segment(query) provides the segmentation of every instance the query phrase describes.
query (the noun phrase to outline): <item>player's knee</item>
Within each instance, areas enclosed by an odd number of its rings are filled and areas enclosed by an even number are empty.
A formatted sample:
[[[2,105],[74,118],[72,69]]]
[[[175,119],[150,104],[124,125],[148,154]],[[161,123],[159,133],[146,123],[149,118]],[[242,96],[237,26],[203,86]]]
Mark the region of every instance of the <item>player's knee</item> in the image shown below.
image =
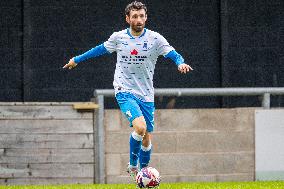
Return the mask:
[[[132,124],[133,124],[135,130],[139,135],[144,136],[146,132],[146,124],[145,120],[143,116],[139,117],[133,120]]]
[[[146,132],[146,126],[144,125],[141,125],[137,126],[135,130],[136,130],[136,131],[139,135],[144,136]]]

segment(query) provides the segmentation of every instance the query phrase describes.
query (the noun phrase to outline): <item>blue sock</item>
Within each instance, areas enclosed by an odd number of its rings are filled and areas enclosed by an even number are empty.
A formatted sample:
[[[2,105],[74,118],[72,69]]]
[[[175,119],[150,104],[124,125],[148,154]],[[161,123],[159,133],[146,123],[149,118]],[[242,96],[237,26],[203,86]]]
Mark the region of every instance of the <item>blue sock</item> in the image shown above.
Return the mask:
[[[135,166],[137,166],[138,162],[139,152],[140,151],[142,142],[143,136],[140,135],[134,131],[130,136],[130,142],[129,140],[130,146],[130,165]]]
[[[148,163],[149,165],[151,155],[152,147],[151,142],[150,145],[147,147],[142,146],[140,150],[139,156],[140,168],[141,169],[148,166]]]

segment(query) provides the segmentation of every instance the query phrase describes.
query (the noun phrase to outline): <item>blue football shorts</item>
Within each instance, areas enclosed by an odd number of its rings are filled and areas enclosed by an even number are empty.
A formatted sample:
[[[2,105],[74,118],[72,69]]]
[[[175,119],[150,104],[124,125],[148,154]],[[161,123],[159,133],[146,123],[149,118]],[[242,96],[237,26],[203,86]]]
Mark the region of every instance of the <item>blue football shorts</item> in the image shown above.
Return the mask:
[[[132,122],[135,118],[142,116],[144,116],[144,118],[146,122],[147,128],[147,132],[152,132],[154,129],[154,110],[155,112],[154,102],[145,102],[136,97],[132,94],[124,92],[120,92],[116,94],[116,99],[120,108],[120,109],[130,122],[130,127],[133,127]]]

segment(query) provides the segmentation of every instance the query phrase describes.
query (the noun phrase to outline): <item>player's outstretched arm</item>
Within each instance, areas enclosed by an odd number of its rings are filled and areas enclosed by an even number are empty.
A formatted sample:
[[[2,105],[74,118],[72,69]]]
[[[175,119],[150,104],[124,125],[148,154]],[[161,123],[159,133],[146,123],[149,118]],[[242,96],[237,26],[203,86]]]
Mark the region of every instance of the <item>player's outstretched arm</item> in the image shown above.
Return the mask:
[[[75,57],[69,60],[69,62],[63,67],[64,69],[67,68],[71,69],[77,66],[77,64],[90,58],[91,58],[103,55],[104,54],[109,53],[105,47],[104,48],[104,44],[100,44],[102,45],[99,45],[94,48],[93,48],[90,50],[81,55]]]

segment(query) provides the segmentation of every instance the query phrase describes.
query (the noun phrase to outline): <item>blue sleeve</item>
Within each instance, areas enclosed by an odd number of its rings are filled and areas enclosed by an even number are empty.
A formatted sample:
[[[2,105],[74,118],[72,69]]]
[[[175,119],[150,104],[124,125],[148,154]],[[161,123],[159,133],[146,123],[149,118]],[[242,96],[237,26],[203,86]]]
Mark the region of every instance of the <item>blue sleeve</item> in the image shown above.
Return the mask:
[[[170,51],[167,55],[166,53],[165,58],[169,58],[174,61],[177,66],[178,66],[183,63],[184,63],[184,60],[182,56],[174,50]]]
[[[105,48],[103,44],[99,45],[95,47],[81,55],[75,57],[74,59],[75,63],[79,63],[85,60],[90,58],[99,56],[104,54],[109,53],[106,48]]]

